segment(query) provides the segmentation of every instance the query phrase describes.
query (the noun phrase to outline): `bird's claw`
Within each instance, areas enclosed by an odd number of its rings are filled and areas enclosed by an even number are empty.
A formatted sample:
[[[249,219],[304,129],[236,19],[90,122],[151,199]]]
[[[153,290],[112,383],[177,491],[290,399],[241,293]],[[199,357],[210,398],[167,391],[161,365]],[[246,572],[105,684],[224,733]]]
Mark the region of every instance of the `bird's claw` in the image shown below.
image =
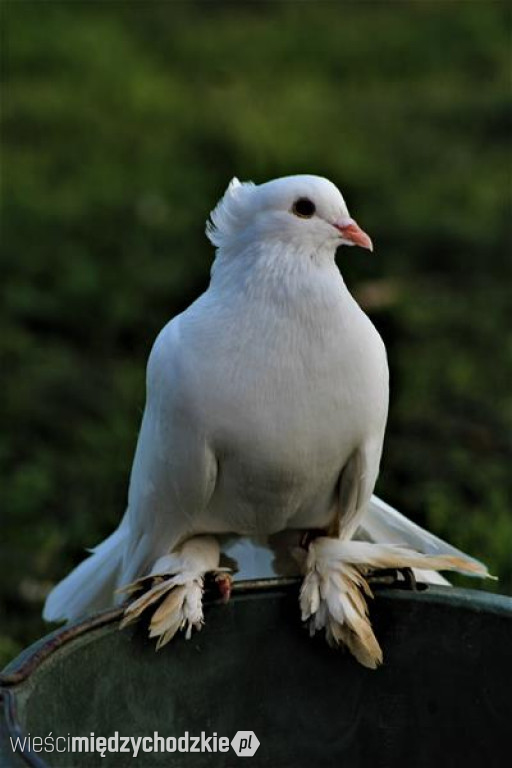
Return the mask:
[[[223,602],[228,602],[230,598],[232,589],[233,577],[230,569],[220,568],[213,571],[208,574],[211,578],[214,588],[219,594]]]
[[[231,594],[233,579],[230,573],[224,572],[216,575],[215,580],[217,586],[223,602],[228,602],[230,598]]]
[[[419,591],[425,588],[425,585],[419,584],[416,579],[413,569],[409,567],[398,568],[389,568],[374,570],[367,576],[367,581],[373,586],[386,586],[413,591]]]

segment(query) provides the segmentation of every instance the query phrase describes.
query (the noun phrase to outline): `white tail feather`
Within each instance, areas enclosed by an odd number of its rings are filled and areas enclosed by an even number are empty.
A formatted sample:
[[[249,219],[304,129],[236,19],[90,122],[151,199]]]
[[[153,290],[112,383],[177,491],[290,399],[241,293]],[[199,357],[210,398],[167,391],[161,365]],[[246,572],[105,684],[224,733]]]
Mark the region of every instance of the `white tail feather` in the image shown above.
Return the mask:
[[[356,539],[362,537],[376,543],[397,545],[410,548],[426,555],[455,557],[468,564],[472,564],[474,568],[463,567],[450,569],[459,571],[469,575],[481,577],[489,577],[488,569],[481,562],[449,544],[416,524],[376,496],[372,496],[370,503],[364,514]],[[441,577],[434,577],[433,583],[448,583]],[[422,576],[429,575],[429,570],[423,571]],[[428,570],[428,563],[423,567]]]
[[[98,546],[94,549],[88,558],[81,563],[64,579],[56,585],[47,597],[43,612],[43,618],[48,621],[74,620],[96,611],[104,609],[112,605],[122,562],[125,538],[127,534],[127,529],[121,526]]]

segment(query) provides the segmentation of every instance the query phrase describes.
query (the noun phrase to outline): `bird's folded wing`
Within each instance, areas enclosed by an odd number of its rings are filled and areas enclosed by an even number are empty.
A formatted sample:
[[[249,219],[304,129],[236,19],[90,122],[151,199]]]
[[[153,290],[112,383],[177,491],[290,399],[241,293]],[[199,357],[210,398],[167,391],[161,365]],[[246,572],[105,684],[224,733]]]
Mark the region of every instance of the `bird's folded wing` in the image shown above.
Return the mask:
[[[156,341],[150,356],[147,373],[147,400],[131,473],[128,504],[126,513],[129,536],[125,546],[120,584],[130,582],[147,572],[158,558],[170,551],[194,529],[194,516],[206,506],[216,482],[216,465],[214,457],[206,441],[198,415],[190,401],[190,387],[187,377],[187,346],[180,343],[179,316],[163,329]]]

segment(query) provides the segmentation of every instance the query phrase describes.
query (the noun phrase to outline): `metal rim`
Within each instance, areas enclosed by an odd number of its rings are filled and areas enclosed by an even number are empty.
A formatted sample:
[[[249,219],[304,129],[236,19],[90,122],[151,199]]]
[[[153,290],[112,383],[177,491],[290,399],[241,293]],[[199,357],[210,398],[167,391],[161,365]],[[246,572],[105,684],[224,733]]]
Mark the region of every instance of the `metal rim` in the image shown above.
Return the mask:
[[[15,687],[23,682],[58,650],[75,640],[89,633],[120,621],[125,609],[121,606],[103,612],[56,630],[51,634],[37,642],[32,649],[28,649],[8,665],[7,671],[0,675],[0,701],[3,705],[4,717],[8,735],[14,738],[24,736],[17,715]],[[399,587],[374,589],[380,597],[399,600],[432,603],[481,612],[505,615],[512,618],[512,597],[482,591],[449,587],[429,587],[421,591],[413,591]],[[259,592],[270,593],[298,588],[301,579],[296,578],[279,578],[234,582],[232,591],[235,596]],[[27,764],[33,768],[48,768],[48,764],[30,750],[25,749],[16,753]],[[220,603],[221,599],[206,592],[204,601],[208,604]]]
[[[120,620],[124,610],[123,605],[100,613],[60,628],[35,643],[32,652],[30,647],[19,656],[9,663],[4,672],[0,673],[0,687],[7,688],[17,685],[25,680],[49,657],[61,648],[79,637]],[[393,596],[397,599],[417,600],[447,604],[457,607],[503,614],[512,616],[512,597],[478,590],[452,587],[432,586],[420,591],[412,591],[397,585],[391,588],[387,587],[374,588],[375,593],[384,596]],[[277,577],[270,579],[258,579],[233,583],[232,592],[234,596],[261,591],[267,592],[299,586],[301,580],[297,577],[287,578]],[[213,604],[221,602],[220,598],[213,596],[206,591],[204,599],[207,604]]]
[[[99,613],[87,618],[59,628],[36,643],[32,652],[28,649],[8,664],[8,668],[13,670],[0,673],[0,687],[10,687],[21,683],[49,657],[55,652],[75,639],[95,630],[120,620],[124,611],[123,605]],[[232,588],[232,592],[237,595],[262,590],[268,591],[300,584],[299,578],[275,578],[269,579],[234,582]],[[220,598],[213,597],[206,592],[204,601],[209,604],[220,602]]]

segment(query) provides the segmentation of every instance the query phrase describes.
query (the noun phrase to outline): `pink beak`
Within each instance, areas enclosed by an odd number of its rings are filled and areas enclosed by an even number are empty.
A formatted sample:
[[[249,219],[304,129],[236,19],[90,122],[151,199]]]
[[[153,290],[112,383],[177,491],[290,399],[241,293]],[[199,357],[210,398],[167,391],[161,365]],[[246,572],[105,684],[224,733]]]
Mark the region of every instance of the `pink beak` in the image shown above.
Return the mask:
[[[369,236],[358,226],[356,222],[352,220],[348,225],[340,225],[336,224],[334,225],[340,232],[345,240],[349,241],[350,243],[367,249],[373,252],[373,245]]]

